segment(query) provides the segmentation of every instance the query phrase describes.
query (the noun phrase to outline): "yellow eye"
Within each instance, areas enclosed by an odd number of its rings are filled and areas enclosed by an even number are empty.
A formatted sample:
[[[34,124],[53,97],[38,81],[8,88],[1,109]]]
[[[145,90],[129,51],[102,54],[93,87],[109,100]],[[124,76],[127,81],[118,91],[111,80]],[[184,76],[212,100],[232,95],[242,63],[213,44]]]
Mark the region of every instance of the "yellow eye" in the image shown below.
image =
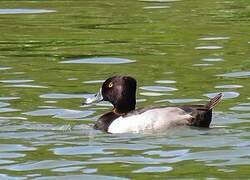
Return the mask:
[[[113,83],[111,81],[108,86],[110,88],[112,88],[113,87]]]

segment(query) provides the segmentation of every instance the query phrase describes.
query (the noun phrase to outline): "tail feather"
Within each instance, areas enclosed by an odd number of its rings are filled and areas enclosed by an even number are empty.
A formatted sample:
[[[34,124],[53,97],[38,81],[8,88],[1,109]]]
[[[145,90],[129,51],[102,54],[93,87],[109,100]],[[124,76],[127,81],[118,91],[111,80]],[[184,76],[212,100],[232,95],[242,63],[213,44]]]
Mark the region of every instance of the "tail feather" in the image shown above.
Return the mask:
[[[210,100],[205,106],[209,109],[207,110],[209,110],[213,109],[222,99],[223,95],[224,94],[220,93],[211,99]]]
[[[209,127],[212,120],[212,110],[222,99],[222,93],[219,93],[219,94],[212,98],[207,104],[203,105],[184,106],[181,108],[185,111],[191,114],[193,118],[190,123],[191,126],[201,127],[205,127],[207,128]]]

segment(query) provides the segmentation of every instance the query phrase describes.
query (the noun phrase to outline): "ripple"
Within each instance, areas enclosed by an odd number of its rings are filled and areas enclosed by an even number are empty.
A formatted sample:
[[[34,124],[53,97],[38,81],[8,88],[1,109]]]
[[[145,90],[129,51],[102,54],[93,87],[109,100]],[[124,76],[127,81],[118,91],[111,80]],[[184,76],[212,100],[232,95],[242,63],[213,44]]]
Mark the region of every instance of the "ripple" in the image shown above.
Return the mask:
[[[78,161],[77,161],[57,160],[45,160],[41,161],[35,161],[27,162],[19,164],[11,165],[3,167],[1,168],[13,171],[28,171],[42,169],[48,169],[60,167],[70,166],[75,165],[80,165],[85,163]]]
[[[11,112],[21,111],[19,109],[9,108],[0,108],[0,113]]]
[[[203,46],[195,47],[196,50],[214,50],[221,49],[224,47],[220,46],[214,46],[210,45],[212,46]]]
[[[96,105],[98,106],[107,107],[113,107],[113,106],[110,102],[106,101],[102,101],[100,103],[99,101]]]
[[[159,148],[159,146],[153,145],[142,144],[142,143],[138,145],[139,144],[127,144],[115,143],[113,144],[103,144],[99,146],[95,145],[82,146],[64,147],[55,148],[51,149],[56,155],[72,155],[91,154],[113,154],[113,152],[107,150],[130,150],[139,151],[152,149]]]
[[[59,155],[79,155],[86,154],[84,155],[88,154],[86,155],[93,154],[112,154],[112,152],[104,152],[105,148],[100,146],[78,146],[74,147],[70,147],[58,148],[54,148],[53,150],[54,154]]]
[[[184,137],[179,138],[175,139],[170,139],[170,142],[169,140],[168,144],[175,145],[179,145],[184,146],[189,148],[194,147],[202,147],[207,148],[208,143],[209,145],[209,147],[212,148],[220,148],[228,146],[228,147],[235,146],[233,147],[242,146],[241,144],[245,142],[245,140],[243,140],[239,137],[238,137],[234,134],[230,135],[223,133],[225,134],[214,135],[210,134],[209,136],[202,136],[197,134],[196,136]],[[188,153],[186,154],[179,156],[181,157],[186,157]],[[215,157],[214,157],[215,159],[217,158]]]
[[[155,83],[166,84],[173,84],[177,82],[173,80],[158,80],[156,81],[155,82]]]
[[[22,113],[23,114],[33,116],[53,116],[53,118],[71,119],[78,119],[86,117],[91,115],[96,111],[89,111],[91,110],[85,111],[72,110],[66,109],[40,109],[42,110],[38,110]]]
[[[5,74],[12,75],[18,75],[25,74],[25,72],[10,72]]]
[[[238,78],[246,78],[250,76],[250,71],[239,71],[241,72],[236,72],[221,74],[215,76],[223,77],[227,77]]]
[[[147,7],[143,7],[143,9],[163,9],[170,8],[170,6],[145,6]]]
[[[154,96],[158,96],[169,95],[165,93],[149,92],[143,92],[141,93],[140,94],[140,95],[154,97]]]
[[[38,106],[38,108],[44,109],[42,108],[47,109],[56,109],[56,106]]]
[[[130,150],[139,151],[153,149],[160,148],[160,146],[147,144],[141,143],[131,144],[115,143],[117,144],[105,145],[106,150],[107,149],[111,149],[120,150],[120,149],[125,150]]]
[[[225,169],[218,169],[218,171],[225,172],[226,173],[235,172],[237,170],[227,169],[223,168]]]
[[[49,88],[45,86],[36,85],[26,84],[13,84],[11,85],[6,85],[3,87],[11,87],[26,88]]]
[[[193,64],[193,66],[200,67],[214,66],[213,65],[213,64],[204,63],[201,63],[197,64]]]
[[[38,9],[37,9],[0,9],[0,14],[33,14],[46,13],[57,12],[54,10]]]
[[[147,166],[149,167],[144,167],[144,168],[133,171],[133,173],[152,173],[167,172],[173,170],[173,169],[172,167],[164,166]]]
[[[248,159],[238,158],[237,158],[227,161],[219,163],[210,163],[209,166],[222,166],[220,167],[225,166],[230,166],[235,165],[233,166],[238,165],[248,165],[250,164],[250,160]],[[250,154],[246,155],[249,156],[249,155]]]
[[[240,94],[241,93],[235,92],[222,92],[223,96],[223,99],[230,99],[238,97]],[[202,94],[205,96],[211,98],[215,97],[218,93],[209,93],[205,94]]]
[[[166,102],[178,104],[179,103],[185,103],[198,102],[203,100],[201,99],[166,99],[162,100],[156,101],[156,103]]]
[[[35,178],[34,180],[58,180],[56,179],[65,180],[83,180],[81,179],[95,180],[99,179],[106,180],[127,180],[127,178],[117,177],[112,176],[96,175],[90,175],[83,174],[81,175],[70,175],[58,176],[42,177]]]
[[[84,168],[85,167],[79,166],[74,166],[70,167],[66,167],[60,168],[52,169],[53,172],[71,172],[78,171]]]
[[[191,151],[188,149],[180,149],[180,150],[164,151],[158,150],[148,151],[143,154],[150,155],[157,155],[161,157],[171,157],[184,156]]]
[[[89,111],[91,110],[86,111],[82,111],[70,110],[66,110],[62,113],[60,113],[53,116],[55,118],[70,119],[79,119],[87,117],[95,113],[95,111]]]
[[[190,153],[185,156],[178,158],[175,159],[178,160],[176,159],[187,160],[194,160],[205,161],[207,165],[212,166],[234,165],[238,164],[242,165],[245,164],[249,164],[250,160],[248,159],[244,159],[241,157],[248,156],[249,156],[249,148],[247,147],[241,147],[240,149],[238,148],[226,150],[219,150],[205,151]],[[213,162],[210,161],[215,161]]]
[[[0,153],[0,157],[1,159],[8,158],[16,158],[25,157],[26,155],[25,154],[17,153]]]
[[[0,103],[0,108],[5,107],[11,105],[9,103],[1,102]]]
[[[237,106],[230,108],[230,110],[239,111],[250,111],[250,106]]]
[[[241,111],[250,111],[250,103],[243,103],[239,104],[231,108],[230,109],[230,110]]]
[[[58,102],[56,101],[51,101],[53,100],[49,101],[44,101],[45,103],[54,104]]]
[[[89,84],[97,84],[102,83],[106,80],[91,80],[89,81],[85,81],[82,83]]]
[[[4,67],[0,66],[0,70],[8,70],[13,68],[11,67]]]
[[[0,82],[5,83],[12,83],[10,84],[14,83],[12,84],[19,83],[25,83],[32,82],[35,80],[0,80]]]
[[[20,151],[32,151],[37,149],[33,147],[28,147],[23,145],[17,144],[0,144],[0,152],[5,152]]]
[[[215,88],[222,89],[230,89],[241,88],[244,86],[238,85],[217,85],[219,86],[215,86]]]
[[[18,180],[27,179],[23,177],[17,177],[9,176],[5,174],[0,174],[0,179],[7,180]]]
[[[14,116],[10,117],[2,117],[1,115],[0,120],[27,120],[27,118],[21,117],[12,117]]]
[[[43,94],[39,96],[40,98],[55,99],[67,99],[80,98],[78,99],[88,98],[92,96],[92,94],[73,94],[57,93],[49,93],[47,94]]]
[[[175,2],[182,1],[180,0],[138,0],[141,2],[151,2],[149,3],[153,2],[158,3],[162,3]]]
[[[203,58],[202,61],[211,62],[215,62],[224,61],[224,59],[222,58]]]
[[[160,86],[144,86],[140,87],[140,89],[149,91],[162,92],[175,91],[179,89],[177,89],[172,87]]]
[[[137,155],[132,155],[130,156],[125,156],[119,157],[115,156],[111,157],[103,157],[91,159],[96,163],[100,162],[102,164],[119,163],[137,164],[160,164],[164,160],[158,159],[149,158]]]
[[[41,177],[43,175],[36,173],[38,174],[33,173],[35,174],[28,174],[25,176],[30,177],[34,177],[32,178],[37,177]]]
[[[136,103],[145,102],[148,100],[146,99],[136,99]]]
[[[67,80],[71,81],[75,81],[79,79],[77,78],[67,78]]]
[[[65,63],[82,64],[117,64],[132,63],[137,61],[133,60],[132,60],[120,58],[104,57],[98,57],[94,58],[87,58],[71,60],[62,61],[59,63]]]
[[[0,97],[0,100],[13,100],[20,99],[20,97]]]
[[[169,72],[165,72],[162,74],[174,74],[176,72],[170,71]]]
[[[87,169],[83,169],[83,173],[88,173],[88,174],[92,173],[96,173],[97,171],[97,169],[95,168],[85,168]]]
[[[6,164],[10,164],[15,162],[11,160],[10,160],[0,160],[0,165]],[[1,178],[1,173],[0,176]]]
[[[46,136],[52,135],[53,134],[49,132],[47,128],[46,132],[44,131],[39,131],[41,130],[35,131],[25,131],[27,132],[19,131],[15,132],[15,130],[13,133],[13,129],[15,128],[12,128],[10,132],[6,132],[0,133],[1,137],[5,139],[20,139],[22,140],[27,139],[29,141]],[[23,126],[20,128],[22,129],[25,127]]]
[[[241,103],[240,105],[246,106],[250,106],[250,103]]]
[[[223,37],[217,36],[219,37],[203,37],[198,39],[198,40],[207,41],[221,40],[227,40],[231,38],[229,37]]]

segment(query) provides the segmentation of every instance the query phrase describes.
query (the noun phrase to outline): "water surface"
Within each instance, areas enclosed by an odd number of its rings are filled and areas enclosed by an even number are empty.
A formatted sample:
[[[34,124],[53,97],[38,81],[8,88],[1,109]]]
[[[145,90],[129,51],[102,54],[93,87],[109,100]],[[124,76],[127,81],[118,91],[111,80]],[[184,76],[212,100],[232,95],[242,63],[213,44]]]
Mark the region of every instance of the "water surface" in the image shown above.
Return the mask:
[[[250,101],[249,89],[250,68],[249,49],[250,45],[249,12],[249,0],[196,1],[174,0],[81,1],[72,0],[66,1],[21,1],[0,1],[0,53],[0,179],[149,179],[222,179],[230,179],[249,178],[250,152]],[[189,104],[201,104],[222,91],[225,99],[215,108],[211,129],[205,129],[185,127],[157,134],[123,134],[117,135],[107,134],[93,129],[93,124],[101,114],[112,108],[110,104],[104,102],[88,106],[82,106],[81,102],[97,93],[103,81],[110,76],[119,74],[131,75],[137,79],[137,107]]]

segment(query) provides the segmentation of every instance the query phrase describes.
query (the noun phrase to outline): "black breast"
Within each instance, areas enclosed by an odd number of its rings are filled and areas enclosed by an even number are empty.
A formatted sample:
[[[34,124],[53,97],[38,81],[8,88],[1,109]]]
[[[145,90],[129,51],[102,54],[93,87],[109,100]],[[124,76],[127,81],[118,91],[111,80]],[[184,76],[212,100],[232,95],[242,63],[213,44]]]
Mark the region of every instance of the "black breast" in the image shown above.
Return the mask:
[[[122,115],[117,114],[113,112],[109,112],[103,115],[95,122],[94,127],[96,129],[101,130],[105,132],[109,131],[108,130],[108,128],[113,121],[117,118],[121,116]]]

